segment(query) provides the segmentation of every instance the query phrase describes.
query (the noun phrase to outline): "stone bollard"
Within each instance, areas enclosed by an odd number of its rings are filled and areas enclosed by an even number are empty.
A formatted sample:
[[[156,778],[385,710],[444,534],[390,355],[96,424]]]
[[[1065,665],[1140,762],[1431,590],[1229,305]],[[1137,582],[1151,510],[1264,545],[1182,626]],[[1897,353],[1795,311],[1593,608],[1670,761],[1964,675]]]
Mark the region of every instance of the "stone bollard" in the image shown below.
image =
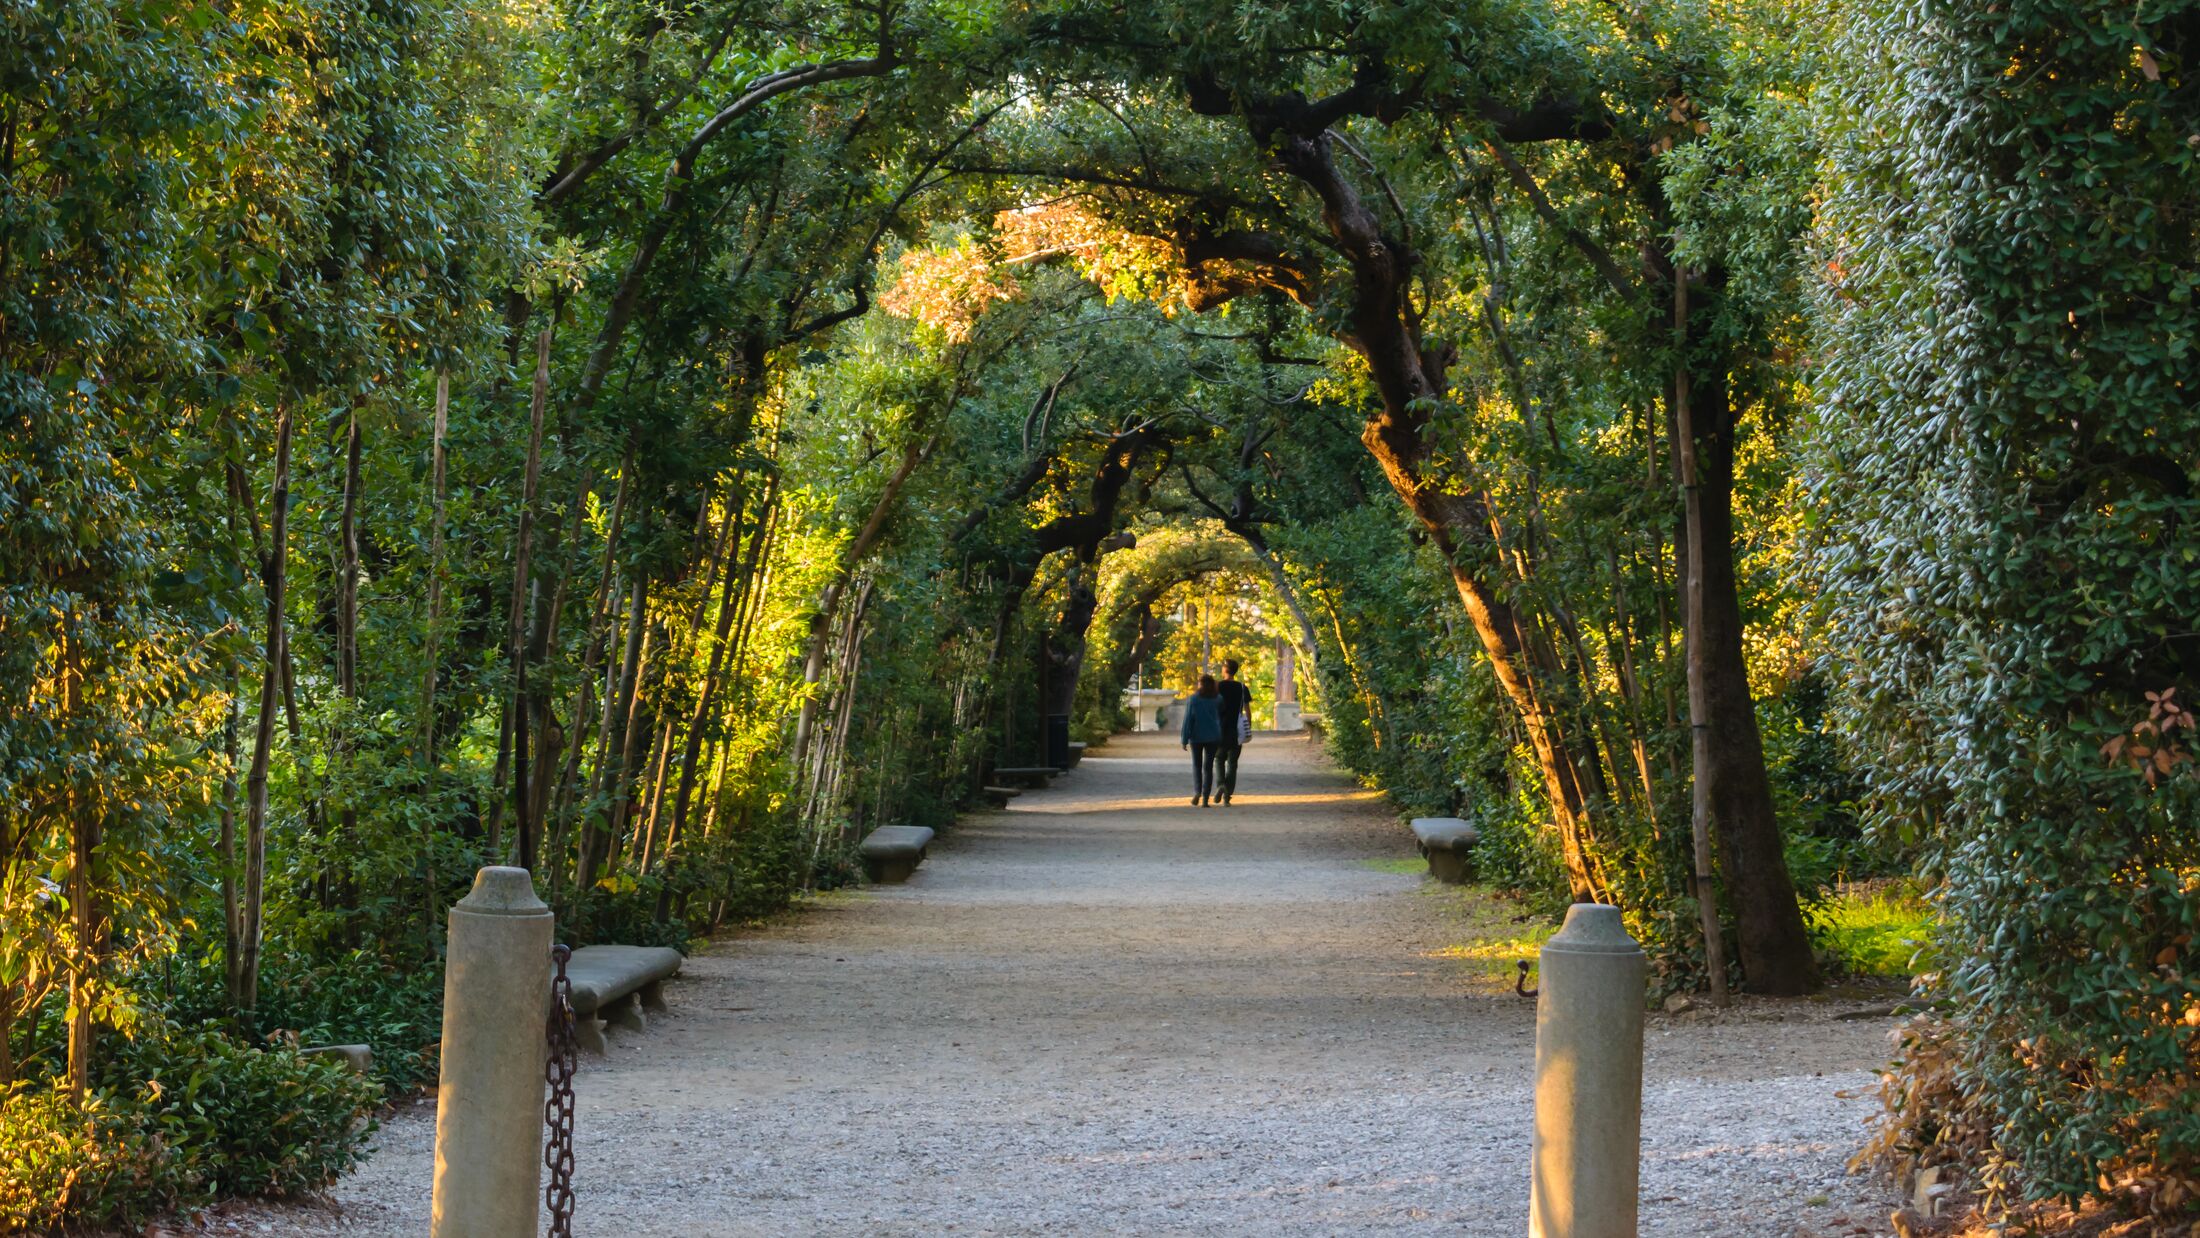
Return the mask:
[[[485,867],[478,872],[473,890],[450,910],[434,1168],[431,1238],[535,1238],[539,1225],[544,1125],[546,1040],[553,916],[534,893],[529,873],[522,868]]]
[[[1561,930],[1544,945],[1540,957],[1530,1238],[1635,1238],[1637,1231],[1646,957],[1627,933],[1617,907],[1582,902],[1571,907]]]

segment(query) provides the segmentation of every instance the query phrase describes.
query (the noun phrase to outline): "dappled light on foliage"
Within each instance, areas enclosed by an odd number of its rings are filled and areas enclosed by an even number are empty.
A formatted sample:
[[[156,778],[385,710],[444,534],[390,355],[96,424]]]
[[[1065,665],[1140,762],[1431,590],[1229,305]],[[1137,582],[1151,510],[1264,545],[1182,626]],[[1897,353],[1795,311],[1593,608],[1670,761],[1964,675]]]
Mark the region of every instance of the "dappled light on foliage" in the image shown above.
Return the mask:
[[[968,340],[975,321],[990,302],[1009,299],[1018,293],[1015,285],[997,279],[985,253],[966,238],[951,246],[915,248],[905,251],[895,265],[892,281],[880,295],[879,306],[888,313],[922,322],[957,344]]]
[[[316,1191],[361,1155],[359,1115],[435,1078],[445,914],[485,863],[527,867],[567,941],[689,945],[863,879],[857,845],[883,824],[951,829],[1003,769],[1064,764],[1236,659],[1259,725],[1302,720],[1362,791],[1241,797],[1245,807],[1335,804],[1471,820],[1482,884],[1451,959],[1473,980],[1585,898],[1615,903],[1651,959],[1651,999],[1910,982],[1933,1013],[1904,1033],[1866,1161],[1901,1174],[1942,1165],[1994,1205],[2044,1201],[2187,1221],[2200,1209],[2200,762],[2195,756],[2200,238],[2193,6],[1850,1],[1679,6],[1407,2],[974,6],[424,0],[400,5],[0,0],[0,1167],[0,1228],[136,1225],[225,1196]],[[373,1045],[374,1078],[336,1077],[292,1050],[311,1041]]]
[[[1076,197],[1065,198],[1002,210],[994,215],[993,225],[1006,262],[1012,265],[1062,258],[1112,301],[1128,298],[1162,300],[1171,286],[1177,262],[1176,249],[1164,240],[1127,231],[1090,212]]]

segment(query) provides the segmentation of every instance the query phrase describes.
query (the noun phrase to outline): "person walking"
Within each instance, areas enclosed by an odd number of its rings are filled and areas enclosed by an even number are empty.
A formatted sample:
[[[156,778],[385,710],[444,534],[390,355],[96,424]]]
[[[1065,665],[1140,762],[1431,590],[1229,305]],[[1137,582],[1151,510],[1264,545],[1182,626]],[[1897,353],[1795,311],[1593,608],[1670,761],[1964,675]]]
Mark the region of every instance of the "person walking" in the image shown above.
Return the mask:
[[[1224,663],[1224,679],[1218,684],[1217,699],[1222,735],[1217,752],[1215,791],[1222,805],[1230,805],[1234,793],[1243,743],[1249,733],[1253,699],[1252,691],[1237,678],[1241,663],[1235,659],[1226,659]]]
[[[1224,731],[1220,717],[1217,684],[1212,675],[1202,675],[1195,695],[1187,702],[1180,730],[1181,745],[1192,752],[1196,788],[1190,803],[1202,807],[1208,803],[1213,790],[1215,759]]]

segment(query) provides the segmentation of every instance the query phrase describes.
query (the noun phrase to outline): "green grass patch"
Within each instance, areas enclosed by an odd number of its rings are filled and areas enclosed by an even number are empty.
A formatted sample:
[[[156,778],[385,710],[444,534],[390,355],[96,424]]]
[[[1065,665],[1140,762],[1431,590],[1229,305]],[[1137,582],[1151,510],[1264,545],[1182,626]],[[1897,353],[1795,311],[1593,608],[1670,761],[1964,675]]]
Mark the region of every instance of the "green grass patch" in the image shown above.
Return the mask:
[[[1815,931],[1820,943],[1841,959],[1850,972],[1860,975],[1905,978],[1934,967],[1930,944],[1934,923],[1930,908],[1913,891],[1891,890],[1837,896],[1820,905],[1814,913]]]
[[[1426,952],[1425,957],[1444,960],[1457,966],[1471,981],[1509,989],[1514,983],[1518,961],[1536,962],[1542,944],[1557,930],[1557,924],[1542,916],[1527,913],[1523,904],[1479,886],[1451,886],[1431,883],[1421,893],[1442,903],[1444,924],[1444,944]]]
[[[1399,858],[1365,860],[1360,862],[1362,867],[1374,871],[1410,875],[1426,872],[1426,862],[1418,857],[1403,857]]]

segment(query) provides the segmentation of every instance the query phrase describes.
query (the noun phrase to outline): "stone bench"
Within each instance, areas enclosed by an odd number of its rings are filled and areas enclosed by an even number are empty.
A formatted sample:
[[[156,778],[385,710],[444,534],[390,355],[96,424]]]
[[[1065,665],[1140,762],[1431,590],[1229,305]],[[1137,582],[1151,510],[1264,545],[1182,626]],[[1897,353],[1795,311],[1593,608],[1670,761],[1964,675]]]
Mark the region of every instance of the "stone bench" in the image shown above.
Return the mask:
[[[1451,884],[1463,884],[1470,879],[1472,871],[1472,849],[1478,838],[1476,828],[1462,819],[1446,817],[1412,819],[1410,824],[1422,854],[1428,862],[1430,873],[1440,881]]]
[[[935,832],[927,827],[900,825],[880,826],[866,836],[858,848],[868,879],[878,883],[897,883],[906,881],[923,859]]]
[[[1013,787],[988,785],[982,788],[982,793],[993,808],[1006,808],[1009,801],[1021,795],[1021,789]]]
[[[336,1062],[346,1067],[356,1074],[364,1076],[373,1074],[373,1056],[370,1046],[363,1044],[345,1044],[303,1047],[298,1050],[301,1057]]]
[[[1062,772],[1059,768],[1050,766],[1000,768],[994,771],[993,776],[1004,783],[1035,789],[1047,786],[1050,780]]]
[[[605,1023],[638,1033],[646,1027],[646,1012],[661,1013],[666,1010],[661,983],[679,971],[683,960],[679,952],[671,948],[617,945],[587,946],[574,951],[566,966],[576,1027],[576,1041],[580,1048],[599,1054],[606,1052]]]
[[[1323,739],[1325,730],[1325,719],[1319,714],[1302,714],[1301,719],[1301,727],[1306,733],[1310,742],[1319,744]]]
[[[1088,743],[1080,742],[1073,742],[1068,745],[1068,756],[1066,769],[1074,769],[1081,761],[1088,747]]]

